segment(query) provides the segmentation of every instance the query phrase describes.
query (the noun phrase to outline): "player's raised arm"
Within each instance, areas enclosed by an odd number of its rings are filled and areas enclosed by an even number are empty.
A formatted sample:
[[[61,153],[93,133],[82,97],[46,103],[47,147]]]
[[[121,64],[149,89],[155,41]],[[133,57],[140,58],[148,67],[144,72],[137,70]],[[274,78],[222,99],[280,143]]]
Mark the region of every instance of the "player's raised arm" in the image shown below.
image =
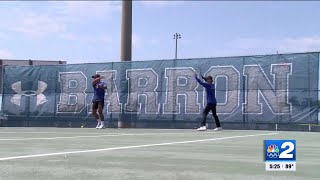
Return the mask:
[[[197,74],[195,74],[195,77],[199,84],[203,85],[202,86],[206,87],[209,85],[207,83],[203,82],[199,79]],[[201,77],[204,79],[205,81],[205,77]]]
[[[91,77],[94,78],[93,83],[92,81],[92,85],[96,85],[98,83],[102,81],[99,81],[105,77],[103,76],[101,76],[98,74],[94,75]],[[104,87],[99,87],[102,88]]]
[[[94,78],[92,82],[92,85],[96,85],[99,81],[100,83],[101,78],[99,74],[95,74],[97,75],[93,75],[92,78]]]

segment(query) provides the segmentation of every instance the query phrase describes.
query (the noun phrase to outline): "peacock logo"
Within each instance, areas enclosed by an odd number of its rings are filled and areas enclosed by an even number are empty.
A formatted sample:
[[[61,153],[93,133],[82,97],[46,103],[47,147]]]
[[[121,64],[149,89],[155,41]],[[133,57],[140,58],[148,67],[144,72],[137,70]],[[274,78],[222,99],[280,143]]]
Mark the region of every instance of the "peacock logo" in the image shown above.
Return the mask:
[[[268,147],[267,152],[268,152],[267,155],[271,158],[277,158],[279,155],[279,148],[274,144],[272,144]]]

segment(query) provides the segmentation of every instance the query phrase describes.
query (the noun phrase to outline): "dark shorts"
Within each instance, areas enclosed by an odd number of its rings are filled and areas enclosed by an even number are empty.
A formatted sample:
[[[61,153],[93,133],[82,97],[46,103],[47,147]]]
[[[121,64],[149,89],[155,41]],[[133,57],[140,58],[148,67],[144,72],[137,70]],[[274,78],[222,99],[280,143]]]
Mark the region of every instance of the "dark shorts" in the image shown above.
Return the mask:
[[[98,109],[99,105],[101,105],[102,110],[104,107],[104,100],[100,101],[92,102],[92,105],[93,109]]]
[[[208,103],[205,108],[204,111],[205,114],[208,114],[210,111],[214,114],[216,114],[216,104]]]

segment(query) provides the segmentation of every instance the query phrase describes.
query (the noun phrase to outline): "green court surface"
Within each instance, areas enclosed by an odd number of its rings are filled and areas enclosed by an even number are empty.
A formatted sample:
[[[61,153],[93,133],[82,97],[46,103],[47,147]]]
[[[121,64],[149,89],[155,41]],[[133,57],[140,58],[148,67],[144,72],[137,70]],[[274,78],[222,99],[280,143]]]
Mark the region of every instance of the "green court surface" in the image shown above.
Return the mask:
[[[178,129],[115,129],[63,128],[0,128],[0,180],[49,180],[53,179],[66,180],[74,179],[79,180],[171,180],[217,180],[221,179],[230,180],[248,179],[255,180],[271,179],[288,180],[302,179],[320,179],[320,134],[311,132],[258,131],[225,130],[220,132],[214,132],[210,129],[205,132],[198,132],[194,130]],[[265,171],[263,142],[268,139],[296,139],[296,150],[297,154],[296,171],[292,172],[275,172]]]

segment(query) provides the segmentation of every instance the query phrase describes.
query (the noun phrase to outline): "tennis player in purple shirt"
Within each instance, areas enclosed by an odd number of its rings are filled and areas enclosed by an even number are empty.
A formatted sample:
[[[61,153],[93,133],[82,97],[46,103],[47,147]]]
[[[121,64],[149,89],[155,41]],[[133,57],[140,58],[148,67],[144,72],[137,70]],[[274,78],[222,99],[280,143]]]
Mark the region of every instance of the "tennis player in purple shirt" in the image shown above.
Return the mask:
[[[216,113],[216,105],[217,103],[215,95],[215,83],[214,85],[212,76],[202,77],[205,81],[206,82],[202,82],[198,77],[196,73],[195,76],[195,77],[199,84],[201,84],[206,90],[207,104],[203,112],[203,119],[201,123],[201,126],[196,130],[201,131],[205,131],[207,130],[206,123],[206,119],[209,112],[211,111],[214,118],[215,119],[216,127],[214,130],[215,131],[221,131],[222,129],[219,119]]]
[[[96,128],[99,129],[104,129],[105,127],[103,111],[104,105],[105,90],[107,89],[106,83],[101,81],[102,77],[98,74],[96,74],[92,76],[93,80],[92,84],[94,91],[94,93],[92,101],[92,113],[93,115],[96,119],[98,123],[97,124]],[[98,114],[97,112],[98,110]]]

